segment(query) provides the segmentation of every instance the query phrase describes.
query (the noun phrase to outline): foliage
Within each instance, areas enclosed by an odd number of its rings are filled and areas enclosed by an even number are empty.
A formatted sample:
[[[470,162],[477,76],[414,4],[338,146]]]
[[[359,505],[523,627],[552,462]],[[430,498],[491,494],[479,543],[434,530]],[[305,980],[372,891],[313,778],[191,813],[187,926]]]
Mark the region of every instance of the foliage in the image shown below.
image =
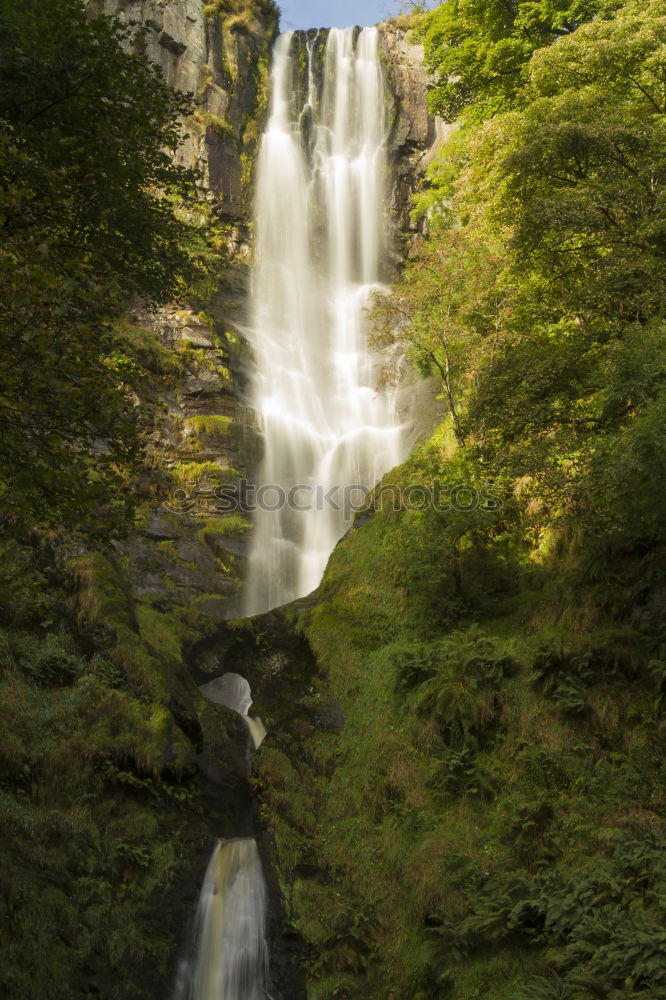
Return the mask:
[[[116,342],[116,357],[119,362],[122,358],[123,367],[130,368],[134,365],[155,376],[177,376],[183,373],[183,363],[176,353],[161,344],[156,333],[122,319],[113,325]]]
[[[449,228],[441,223],[432,227],[430,238],[418,240],[405,270],[397,293],[380,292],[375,295],[370,314],[376,344],[385,345],[397,337],[409,345],[411,360],[423,375],[437,375],[442,381],[458,444],[465,444],[458,412],[464,388],[465,362],[481,337],[492,337],[499,326],[503,297],[495,282],[499,261],[488,245],[487,235],[474,226]],[[442,285],[442,273],[447,275],[446,285]]]
[[[440,75],[432,107],[458,117],[457,128],[430,169],[413,214],[422,230],[392,295],[376,298],[371,314],[378,342],[402,344],[423,373],[439,376],[450,412],[443,426],[390,479],[398,484],[490,485],[500,503],[467,510],[380,505],[344,539],[331,558],[315,604],[298,619],[316,654],[322,678],[313,695],[313,713],[332,702],[344,713],[344,728],[278,739],[285,762],[267,758],[262,794],[293,924],[311,945],[312,996],[394,1000],[619,1000],[665,996],[663,861],[664,785],[664,466],[664,149],[666,6],[662,0],[632,0],[625,4],[466,3],[449,0],[419,22],[430,64]]]
[[[479,127],[470,116],[441,151],[416,210],[429,221],[394,295],[380,299],[373,313],[380,340],[406,340],[421,369],[440,374],[457,442],[489,477],[506,476],[527,518],[525,527],[533,536],[584,527],[587,545],[579,553],[580,570],[597,589],[599,602],[623,602],[658,582],[656,554],[663,542],[662,510],[658,500],[661,439],[664,275],[662,239],[664,138],[663,72],[666,7],[656,0],[636,0],[585,23],[524,59],[520,94],[506,100],[507,111]],[[621,589],[615,561],[621,560],[632,582]],[[454,17],[454,5],[448,4],[431,16]],[[485,44],[484,30],[477,26],[476,43]]]
[[[438,73],[439,82],[431,94],[431,110],[451,121],[468,108],[472,118],[478,120],[503,111],[514,102],[523,85],[526,66],[535,51],[569,35],[581,24],[603,14],[610,5],[602,0],[519,0],[507,3],[499,0],[449,0],[424,18],[416,29],[415,36],[424,42],[427,64]]]
[[[180,694],[174,681],[162,697],[147,694],[146,673],[137,683],[127,659],[110,640],[103,652],[90,652],[71,626],[66,593],[47,582],[50,570],[47,552],[12,541],[1,542],[3,572],[15,585],[0,592],[0,830],[3,883],[0,892],[0,931],[3,955],[0,992],[20,1000],[86,995],[100,983],[110,999],[146,996],[134,973],[137,966],[163,973],[179,927],[168,920],[155,933],[155,908],[172,889],[176,876],[189,861],[184,852],[183,832],[193,820],[184,807],[194,808],[196,796],[194,751],[166,704]],[[97,626],[121,629],[134,613],[110,569],[99,562],[89,566],[89,588],[98,579]],[[180,648],[169,660],[174,673],[180,660]],[[137,631],[134,645],[137,656],[142,640]],[[87,615],[93,614],[93,602],[88,596]],[[143,636],[143,611],[137,608]]]
[[[151,301],[165,300],[191,270],[185,245],[189,224],[175,215],[172,202],[192,199],[193,177],[175,164],[171,155],[182,139],[180,117],[190,109],[189,100],[172,91],[140,55],[125,53],[121,28],[102,18],[88,18],[83,3],[57,0],[47,5],[31,0],[18,6],[8,1],[0,4],[0,213],[4,233],[0,261],[0,348],[6,361],[2,371],[0,433],[2,515],[50,525],[57,521],[97,522],[125,514],[129,501],[123,498],[123,468],[133,465],[139,454],[136,411],[131,394],[137,371],[119,348],[112,320],[134,292]]]
[[[176,352],[131,317],[171,298],[196,312],[208,310],[228,278],[237,224],[221,221],[196,189],[197,176],[175,165],[192,101],[172,90],[141,54],[141,39],[107,19],[94,17],[91,5],[77,0],[0,2],[0,346],[4,359],[0,381],[0,857],[3,873],[0,888],[0,994],[18,1000],[106,997],[110,1000],[132,1000],[169,994],[176,957],[211,837],[238,832],[235,794],[203,804],[205,787],[195,761],[202,750],[232,787],[245,770],[224,712],[200,698],[184,664],[184,649],[217,627],[207,612],[208,594],[183,606],[156,598],[137,600],[128,562],[116,545],[94,548],[137,526],[134,494],[148,495],[147,477],[134,475],[143,460],[141,443],[164,417],[165,401],[194,358],[191,351]],[[219,535],[250,528],[242,518],[200,520],[200,537],[214,548]],[[194,420],[193,429],[222,439],[229,429],[227,417]],[[252,20],[236,14],[225,23],[231,48]],[[182,474],[232,474],[229,470],[192,463]],[[270,0],[241,6],[277,14]],[[243,69],[261,79],[265,60]],[[246,146],[255,123],[248,113]]]

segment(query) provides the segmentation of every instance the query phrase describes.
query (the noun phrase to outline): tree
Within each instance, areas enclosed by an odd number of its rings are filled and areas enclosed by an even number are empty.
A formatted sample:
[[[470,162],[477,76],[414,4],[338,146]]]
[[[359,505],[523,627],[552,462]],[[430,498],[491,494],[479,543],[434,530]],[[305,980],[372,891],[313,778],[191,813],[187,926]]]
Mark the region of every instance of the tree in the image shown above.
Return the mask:
[[[436,374],[441,380],[456,439],[460,445],[464,444],[465,434],[461,421],[460,409],[466,389],[466,377],[485,343],[491,344],[499,325],[504,304],[503,295],[496,282],[499,261],[492,245],[475,224],[450,226],[441,218],[433,223],[429,238],[418,240],[399,287],[391,293],[377,293],[370,314],[376,344],[386,345],[396,340],[409,344],[411,360],[424,375]]]
[[[448,0],[425,18],[417,29],[417,36],[424,42],[428,67],[437,74],[439,81],[431,95],[431,110],[449,120],[455,120],[465,109],[476,122],[506,110],[514,103],[524,82],[525,69],[534,51],[572,33],[579,25],[595,17],[609,5],[602,0],[468,0]]]
[[[488,118],[493,88],[470,91],[471,109],[430,172],[417,207],[430,218],[430,239],[420,245],[384,318],[393,310],[422,367],[439,368],[459,440],[470,457],[493,475],[507,475],[542,527],[560,516],[586,525],[586,537],[618,535],[616,551],[638,539],[646,553],[665,536],[658,491],[645,485],[655,475],[641,456],[658,455],[664,375],[666,276],[666,6],[663,0],[633,0],[582,25],[563,24],[557,42],[531,52],[520,69],[520,87],[503,95],[506,111]],[[491,3],[472,35],[472,5],[460,2],[435,12],[442,19],[467,18],[460,48],[472,42],[477,53],[483,51],[500,9]],[[452,245],[463,236],[473,239],[474,253],[452,254]],[[466,55],[453,46],[447,57],[461,67]],[[511,7],[514,27],[530,5]],[[470,321],[481,314],[487,318],[477,327]],[[629,446],[637,460],[626,458]]]
[[[664,237],[664,208],[666,169],[666,7],[664,3],[633,0],[611,20],[599,20],[534,56],[529,68],[526,107],[489,125],[478,143],[470,184],[486,200],[495,225],[511,231],[511,249],[522,274],[537,273],[548,285],[550,302],[557,295],[557,308],[576,315],[644,321],[662,306],[666,292],[666,245]]]
[[[193,198],[193,175],[174,164],[172,154],[182,140],[181,117],[190,110],[190,99],[172,91],[141,55],[123,51],[121,27],[105,18],[89,18],[81,0],[0,1],[0,353],[0,517],[41,523],[97,521],[103,501],[111,496],[124,507],[120,490],[124,471],[139,455],[136,408],[131,394],[137,371],[117,346],[111,321],[134,294],[149,302],[168,299],[191,268],[185,244],[189,226],[174,215],[174,202]]]
[[[664,380],[666,269],[666,4],[661,0],[631,0],[612,19],[599,19],[533,56],[526,74],[524,106],[487,123],[470,142],[470,165],[459,181],[458,200],[483,215],[489,233],[503,242],[501,285],[511,285],[511,307],[499,338],[499,350],[481,364],[463,423],[484,460],[537,481],[541,493],[586,525],[588,539],[596,532],[639,541],[644,551],[666,539],[656,474]]]

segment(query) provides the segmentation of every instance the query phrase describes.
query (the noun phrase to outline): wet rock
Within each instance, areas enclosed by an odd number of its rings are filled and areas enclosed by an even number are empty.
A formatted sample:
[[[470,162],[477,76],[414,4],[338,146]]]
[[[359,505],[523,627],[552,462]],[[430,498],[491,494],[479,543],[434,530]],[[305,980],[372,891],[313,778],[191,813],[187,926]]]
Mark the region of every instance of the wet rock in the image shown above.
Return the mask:
[[[177,522],[174,521],[164,514],[158,513],[152,517],[147,527],[143,530],[143,534],[147,537],[155,541],[163,541],[176,540],[181,537],[181,529]]]
[[[389,141],[389,149],[396,171],[392,210],[397,214],[400,233],[413,228],[410,217],[412,195],[418,189],[425,171],[435,157],[442,143],[451,133],[455,126],[428,112],[428,94],[434,83],[423,63],[424,54],[423,46],[410,42],[409,32],[390,21],[380,26],[381,39],[394,102],[393,123]]]

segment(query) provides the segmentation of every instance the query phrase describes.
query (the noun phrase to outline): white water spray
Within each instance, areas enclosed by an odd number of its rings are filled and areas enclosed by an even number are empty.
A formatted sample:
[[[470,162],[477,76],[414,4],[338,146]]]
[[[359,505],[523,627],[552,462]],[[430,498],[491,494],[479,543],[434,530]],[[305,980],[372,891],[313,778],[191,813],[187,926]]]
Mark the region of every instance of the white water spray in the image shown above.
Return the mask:
[[[259,155],[256,204],[256,250],[249,335],[258,362],[252,401],[263,422],[266,452],[257,482],[264,488],[256,516],[246,591],[245,614],[255,614],[310,593],[319,584],[332,549],[352,522],[353,512],[345,507],[344,487],[371,487],[404,457],[402,434],[389,397],[377,390],[378,366],[368,347],[364,312],[372,290],[378,287],[383,254],[386,199],[386,112],[377,28],[330,30],[323,55],[323,73],[319,74],[324,39],[283,34],[277,41],[273,62],[271,115]],[[298,87],[307,60],[307,82]]]
[[[265,936],[266,908],[266,890],[256,843],[252,838],[218,842],[209,863],[198,905],[195,932],[195,953],[192,961],[183,963],[179,971],[173,1000],[266,1000],[265,986],[267,975],[268,951]]]
[[[264,726],[260,718],[250,716],[249,711],[252,704],[252,698],[251,689],[248,681],[237,673],[227,673],[200,687],[199,690],[206,699],[214,703],[223,705],[238,713],[243,719],[249,731],[254,751],[258,750],[267,734]]]

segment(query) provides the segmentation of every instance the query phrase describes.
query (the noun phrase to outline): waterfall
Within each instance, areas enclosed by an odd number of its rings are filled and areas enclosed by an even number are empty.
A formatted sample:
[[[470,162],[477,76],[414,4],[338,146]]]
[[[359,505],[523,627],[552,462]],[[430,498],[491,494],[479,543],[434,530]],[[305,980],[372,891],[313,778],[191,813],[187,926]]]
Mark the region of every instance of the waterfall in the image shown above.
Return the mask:
[[[198,903],[194,934],[189,956],[179,964],[172,1000],[268,1000],[266,985],[268,977],[268,949],[265,937],[266,909],[266,888],[256,841],[250,837],[218,841],[209,863]],[[227,673],[200,687],[201,692],[208,700],[236,711],[247,723],[255,752],[267,735],[260,719],[248,716],[253,696],[248,681],[237,673]]]
[[[353,507],[404,454],[403,436],[389,395],[378,390],[379,364],[368,347],[365,312],[372,291],[380,287],[386,210],[387,120],[377,29],[352,28],[324,33],[285,33],[276,42],[272,72],[271,115],[260,147],[255,208],[256,248],[248,333],[256,361],[252,401],[264,429],[265,453],[260,472],[245,612],[253,615],[311,592],[319,583],[332,549],[353,520]],[[267,1000],[266,890],[256,843],[252,838],[219,842],[209,863],[198,905],[193,953],[179,968],[174,1000]],[[230,672],[200,687],[204,697],[237,711],[247,724],[256,750],[266,733],[260,720],[248,716],[252,701],[249,682]]]
[[[190,962],[184,962],[179,971],[173,1000],[266,1000],[265,986],[267,975],[268,952],[265,938],[266,894],[264,879],[256,843],[252,838],[218,842],[209,863],[199,901],[196,919],[194,956]]]
[[[377,28],[332,29],[326,36],[288,32],[279,37],[274,52],[270,117],[259,153],[255,207],[255,252],[249,336],[256,360],[252,402],[264,429],[265,453],[258,477],[257,507],[246,589],[245,614],[255,614],[310,593],[319,584],[332,549],[353,521],[353,506],[378,480],[404,457],[401,429],[388,394],[378,391],[379,367],[367,344],[365,311],[371,292],[378,287],[383,259],[387,177],[387,118]]]
[[[235,673],[227,673],[198,688],[203,696],[212,702],[226,706],[239,714],[243,719],[249,731],[254,751],[258,750],[267,734],[261,719],[249,716],[249,710],[252,704],[252,697],[250,685],[246,679]]]

